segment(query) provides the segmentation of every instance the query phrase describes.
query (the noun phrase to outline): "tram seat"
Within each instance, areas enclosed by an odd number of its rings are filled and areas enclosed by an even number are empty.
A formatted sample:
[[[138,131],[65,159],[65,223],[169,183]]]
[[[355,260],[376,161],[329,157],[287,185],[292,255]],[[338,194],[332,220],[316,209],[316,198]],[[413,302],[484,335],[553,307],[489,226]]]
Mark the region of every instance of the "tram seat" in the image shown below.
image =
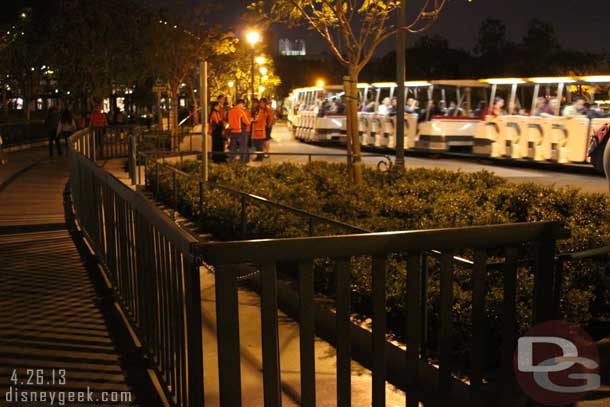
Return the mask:
[[[305,137],[307,141],[313,142],[318,141],[315,137],[315,129],[316,113],[312,111],[308,111],[306,115],[305,132]]]
[[[584,117],[565,119],[565,125],[568,135],[565,146],[565,162],[582,163],[587,161],[587,154],[589,139],[589,134],[591,134],[592,128],[597,128],[609,121],[606,119],[597,119],[596,125],[590,120]]]
[[[475,133],[475,137],[473,149],[473,153],[477,155],[496,157],[501,157],[504,149],[500,147],[503,143],[502,133],[497,118],[487,116],[484,121],[481,121],[477,126]]]
[[[527,129],[526,128],[527,136],[527,142],[528,148],[526,157],[535,161],[544,161],[550,158],[550,151],[546,148],[549,144],[545,142],[545,136],[550,135],[545,132],[544,122],[545,118],[533,116],[528,118]]]
[[[370,122],[373,115],[372,113],[364,112],[359,112],[358,115],[358,122],[359,138],[361,145],[366,145],[368,140],[370,136]]]
[[[568,139],[568,128],[565,126],[567,118],[555,116],[546,119],[544,123],[544,129],[549,135],[549,137],[544,139],[549,153],[548,160],[560,163],[567,163],[567,151],[566,147]]]
[[[528,116],[510,115],[498,117],[498,123],[500,123],[500,128],[504,141],[504,150],[502,155],[510,158],[519,159],[527,157],[528,151],[527,124],[528,120]]]
[[[374,145],[376,141],[384,137],[384,124],[386,115],[378,114],[373,114],[369,126],[369,137],[374,140],[375,140]],[[364,145],[364,140],[363,143]]]
[[[390,144],[390,139],[394,137],[394,149],[396,144],[395,142],[396,132],[396,117],[384,116],[382,119],[381,128],[381,132],[376,135],[375,140],[375,146],[380,147],[388,147]]]
[[[474,144],[474,139],[480,120],[476,118],[464,117],[434,116],[431,120],[420,123],[416,131],[413,129],[409,129],[409,134],[413,141],[409,140],[409,144],[421,149],[433,151],[448,151],[452,148],[467,149],[471,149]],[[414,130],[417,135],[415,142]]]
[[[314,138],[318,141],[345,141],[346,129],[346,122],[345,117],[339,116],[326,116],[328,117],[316,118],[313,130],[315,134]]]
[[[418,114],[405,114],[405,127],[404,131],[405,137],[405,148],[410,149],[416,148],[415,147],[418,135],[417,131],[418,127]]]

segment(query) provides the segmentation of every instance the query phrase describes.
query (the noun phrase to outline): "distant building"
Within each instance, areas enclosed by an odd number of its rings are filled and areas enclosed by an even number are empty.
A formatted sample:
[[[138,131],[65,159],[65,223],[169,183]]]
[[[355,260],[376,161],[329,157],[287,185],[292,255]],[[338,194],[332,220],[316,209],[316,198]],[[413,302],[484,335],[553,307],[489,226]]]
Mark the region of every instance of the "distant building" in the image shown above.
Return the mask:
[[[279,42],[279,51],[280,55],[285,56],[306,56],[306,45],[304,40],[296,39],[298,40],[280,39]]]

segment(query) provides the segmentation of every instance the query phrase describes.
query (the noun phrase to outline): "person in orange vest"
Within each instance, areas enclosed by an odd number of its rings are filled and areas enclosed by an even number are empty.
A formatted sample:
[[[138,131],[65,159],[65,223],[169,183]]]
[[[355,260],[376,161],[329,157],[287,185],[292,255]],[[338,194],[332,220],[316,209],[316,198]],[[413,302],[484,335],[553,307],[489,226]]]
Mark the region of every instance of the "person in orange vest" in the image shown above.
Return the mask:
[[[226,121],[227,116],[226,115],[226,111],[225,107],[226,103],[226,96],[222,94],[220,94],[217,98],[217,102],[219,106],[220,110],[220,114],[224,122],[225,121]]]
[[[228,112],[228,118],[230,129],[230,147],[231,155],[235,156],[239,150],[240,161],[245,164],[249,162],[248,141],[248,135],[247,131],[251,123],[246,112],[244,99],[240,99],[232,109]]]
[[[222,112],[222,108],[220,102],[213,102],[212,109],[209,118],[208,134],[212,139],[212,159],[214,163],[221,163],[226,162],[224,133],[225,125],[225,121]]]
[[[268,117],[268,110],[266,104],[263,99],[259,103],[258,108],[256,111],[256,115],[253,121],[252,128],[252,140],[255,150],[255,151],[259,152],[256,157],[255,161],[263,161],[264,155],[260,152],[263,152],[265,140],[266,140],[266,132]]]
[[[275,122],[275,115],[273,110],[271,106],[266,98],[261,98],[261,102],[266,108],[266,135],[263,147],[263,151],[264,151],[267,157],[270,150],[270,145],[272,130],[273,126]]]

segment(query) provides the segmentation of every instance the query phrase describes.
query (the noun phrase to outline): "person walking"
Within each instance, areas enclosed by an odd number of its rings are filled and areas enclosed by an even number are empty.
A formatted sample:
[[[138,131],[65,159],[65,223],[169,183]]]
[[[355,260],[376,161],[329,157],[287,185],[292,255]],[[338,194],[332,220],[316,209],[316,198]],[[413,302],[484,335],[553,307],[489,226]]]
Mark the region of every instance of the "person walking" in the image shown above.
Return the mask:
[[[45,127],[47,131],[48,140],[49,146],[49,156],[52,157],[54,156],[53,149],[53,144],[55,144],[58,156],[62,156],[62,151],[60,143],[60,140],[57,136],[57,129],[59,122],[59,115],[57,111],[53,106],[48,111],[47,116],[45,120]]]
[[[266,124],[265,139],[263,145],[263,150],[265,153],[265,158],[269,158],[270,146],[270,142],[272,139],[271,135],[273,127],[275,123],[275,114],[273,109],[266,98],[262,98],[261,103],[265,105],[266,111]]]
[[[239,156],[242,163],[246,164],[249,162],[248,141],[248,130],[251,123],[245,108],[245,102],[243,99],[239,99],[234,107],[228,112],[228,118],[230,129],[230,151],[233,157],[235,156],[239,150]]]
[[[257,153],[255,161],[263,161],[264,156],[263,151],[266,138],[266,134],[267,122],[268,110],[265,102],[262,98],[257,108],[252,124],[252,141],[254,148]]]
[[[62,112],[57,128],[56,135],[58,142],[63,138],[65,142],[66,149],[68,149],[68,139],[77,129],[76,124],[74,120],[71,112],[67,109]]]
[[[224,117],[222,114],[222,108],[220,102],[213,102],[212,107],[208,121],[208,135],[210,135],[212,139],[212,159],[214,163],[222,163],[226,162],[224,133],[225,125]]]

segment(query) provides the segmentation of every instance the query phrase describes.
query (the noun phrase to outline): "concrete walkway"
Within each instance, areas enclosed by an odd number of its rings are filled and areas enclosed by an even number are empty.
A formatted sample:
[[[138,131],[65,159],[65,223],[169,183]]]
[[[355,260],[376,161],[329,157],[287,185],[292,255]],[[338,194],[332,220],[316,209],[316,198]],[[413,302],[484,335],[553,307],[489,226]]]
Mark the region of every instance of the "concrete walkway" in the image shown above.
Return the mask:
[[[7,403],[6,391],[31,391],[39,396],[44,392],[92,391],[97,402],[89,405],[117,406],[136,405],[136,396],[127,379],[122,359],[111,336],[86,264],[73,240],[65,218],[63,193],[68,177],[68,162],[66,157],[50,162],[45,149],[8,154],[10,164],[0,167],[0,181],[9,181],[0,192],[0,331],[0,405],[50,405],[34,403]],[[103,392],[110,392],[128,402],[111,403],[103,402]],[[27,385],[29,379],[36,381],[36,374],[32,377],[28,369],[40,369],[41,379],[40,384]],[[10,381],[15,371],[17,375],[15,382]]]

